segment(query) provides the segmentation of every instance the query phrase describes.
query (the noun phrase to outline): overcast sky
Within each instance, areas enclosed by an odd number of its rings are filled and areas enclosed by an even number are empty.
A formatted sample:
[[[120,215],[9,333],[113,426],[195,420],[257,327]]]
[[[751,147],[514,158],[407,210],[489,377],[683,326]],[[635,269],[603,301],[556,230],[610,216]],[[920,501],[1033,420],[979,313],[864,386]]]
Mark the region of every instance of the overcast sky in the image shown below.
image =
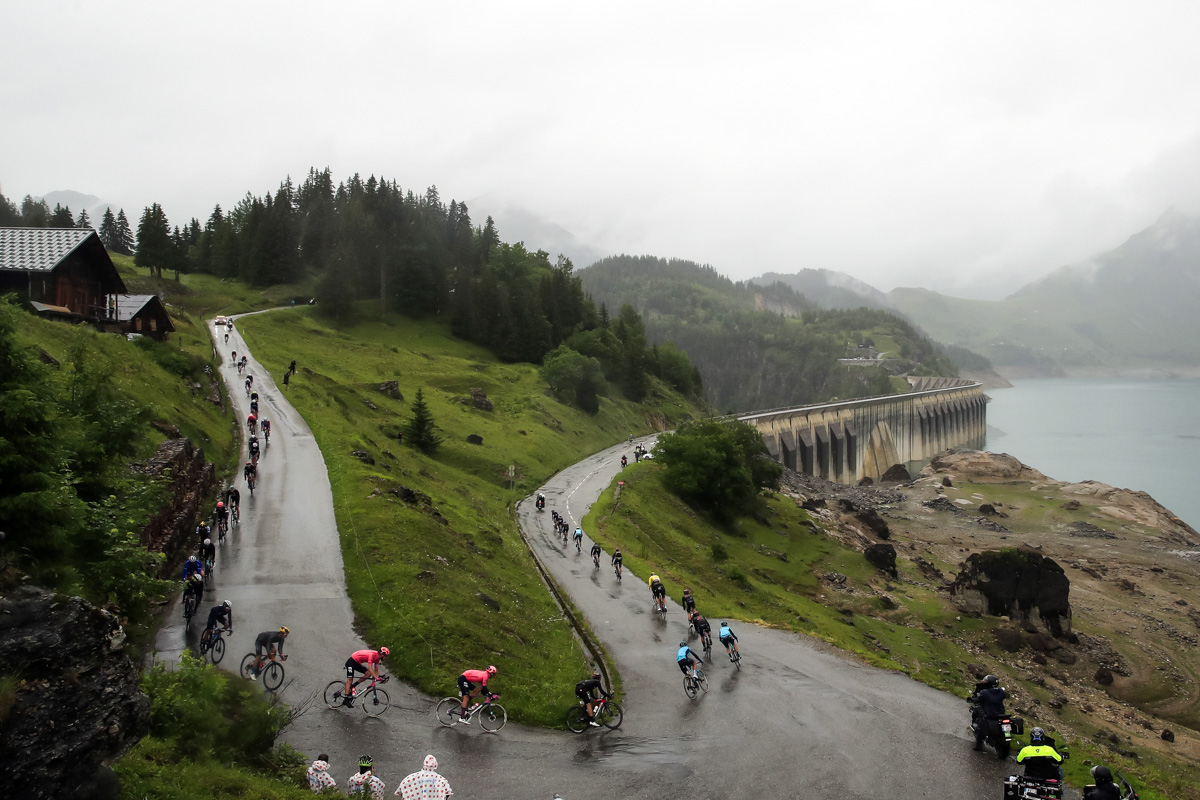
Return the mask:
[[[1173,206],[1200,212],[1200,2],[982,2],[521,2],[67,2],[43,1],[0,5],[0,190],[11,199],[69,188],[123,204],[135,223],[142,207],[157,200],[174,224],[232,205],[248,190],[260,195],[315,165],[343,178],[355,172],[387,176],[416,191],[436,183],[443,198],[522,207],[604,252],[644,253],[706,262],[735,279],[818,266],[843,271],[879,287],[918,286],[964,296],[999,298],[1031,279],[1113,247]]]

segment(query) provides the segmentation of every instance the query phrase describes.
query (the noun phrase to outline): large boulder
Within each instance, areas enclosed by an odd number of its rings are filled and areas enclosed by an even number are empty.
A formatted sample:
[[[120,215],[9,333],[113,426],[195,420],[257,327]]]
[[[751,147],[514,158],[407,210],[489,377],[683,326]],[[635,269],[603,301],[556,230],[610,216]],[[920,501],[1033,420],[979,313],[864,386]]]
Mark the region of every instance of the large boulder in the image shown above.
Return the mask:
[[[966,478],[975,478],[1038,481],[1049,480],[1045,475],[1034,469],[1025,465],[1013,456],[1002,453],[998,454],[985,451],[955,449],[936,455],[922,471],[922,475],[930,475],[944,473],[953,473]]]
[[[963,564],[950,590],[955,604],[965,612],[1010,617],[1028,629],[1043,630],[1056,637],[1071,633],[1072,612],[1069,602],[1070,582],[1061,566],[1051,559],[1027,550],[1006,549],[972,554]]]
[[[150,699],[140,690],[135,666],[123,650],[124,633],[114,616],[78,598],[56,595],[34,586],[22,586],[0,598],[0,659],[5,675],[17,679],[9,707],[0,710],[0,782],[14,798],[98,798],[108,795],[111,773],[103,766],[124,754],[150,729]]]
[[[889,575],[893,578],[897,578],[898,574],[896,566],[896,551],[893,545],[886,543],[877,543],[869,546],[863,551],[867,560],[880,571]]]

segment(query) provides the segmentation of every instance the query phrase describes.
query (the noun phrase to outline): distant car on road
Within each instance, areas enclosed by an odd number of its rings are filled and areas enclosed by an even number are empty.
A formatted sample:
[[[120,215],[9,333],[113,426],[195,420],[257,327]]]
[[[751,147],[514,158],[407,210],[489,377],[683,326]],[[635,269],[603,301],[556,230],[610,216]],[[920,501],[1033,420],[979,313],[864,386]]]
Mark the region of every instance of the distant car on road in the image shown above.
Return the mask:
[[[215,319],[215,326],[224,326],[227,324],[227,320],[225,316],[220,316]]]

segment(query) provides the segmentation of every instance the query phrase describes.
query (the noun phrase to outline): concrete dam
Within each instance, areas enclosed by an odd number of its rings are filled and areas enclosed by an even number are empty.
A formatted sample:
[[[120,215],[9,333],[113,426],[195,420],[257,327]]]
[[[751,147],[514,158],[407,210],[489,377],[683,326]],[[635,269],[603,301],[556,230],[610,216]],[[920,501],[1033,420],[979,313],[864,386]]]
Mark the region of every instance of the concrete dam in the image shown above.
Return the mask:
[[[911,466],[925,462],[941,452],[956,447],[982,447],[986,434],[986,398],[981,383],[955,378],[910,378],[911,393],[756,412],[736,417],[758,428],[771,456],[790,469],[845,484],[856,484],[865,476],[877,481],[894,465]]]

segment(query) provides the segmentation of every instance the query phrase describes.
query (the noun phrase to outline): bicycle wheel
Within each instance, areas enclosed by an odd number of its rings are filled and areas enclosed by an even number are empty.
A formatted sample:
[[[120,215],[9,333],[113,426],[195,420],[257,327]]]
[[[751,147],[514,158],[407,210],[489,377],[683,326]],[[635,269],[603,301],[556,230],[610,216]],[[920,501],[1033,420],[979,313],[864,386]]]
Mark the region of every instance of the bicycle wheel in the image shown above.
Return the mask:
[[[741,659],[740,654],[735,653],[733,659],[732,659],[735,666],[736,670],[740,671],[740,663]]]
[[[697,669],[696,672],[697,683],[700,688],[703,692],[708,692],[708,683],[706,678],[701,670]]]
[[[596,715],[596,721],[608,729],[614,730],[620,727],[623,717],[623,713],[621,708],[617,703],[609,701],[602,706],[598,711]]]
[[[438,722],[444,726],[451,727],[455,725],[460,717],[461,705],[461,699],[453,697],[448,697],[441,700],[434,709],[435,716]]]
[[[204,656],[208,654],[210,643],[210,630],[206,629],[202,634],[199,643],[199,650],[201,655]]]
[[[328,708],[335,709],[342,707],[344,698],[343,694],[345,683],[343,680],[333,680],[326,687],[323,694],[323,699]]]
[[[214,665],[218,664],[223,658],[225,651],[225,643],[223,637],[218,637],[212,642],[212,646],[210,650],[210,656]]]
[[[376,687],[366,691],[358,700],[367,716],[372,717],[377,717],[384,713],[390,706],[390,698],[386,690]]]
[[[501,705],[493,703],[482,708],[477,713],[481,728],[486,731],[491,732],[496,732],[503,728],[507,720],[506,710]]]
[[[252,652],[246,654],[243,658],[239,669],[239,673],[243,678],[250,679],[252,674],[251,670],[256,658],[255,654]]]
[[[565,717],[566,727],[571,731],[577,734],[581,733],[588,727],[585,709],[580,706],[574,706],[568,710]],[[599,720],[599,713],[597,717]]]
[[[284,669],[283,665],[276,661],[270,661],[262,671],[262,676],[264,687],[270,691],[274,691],[282,685],[284,678]]]
[[[699,691],[697,685],[693,682],[691,678],[685,678],[684,687],[685,694],[691,699],[695,698]]]

